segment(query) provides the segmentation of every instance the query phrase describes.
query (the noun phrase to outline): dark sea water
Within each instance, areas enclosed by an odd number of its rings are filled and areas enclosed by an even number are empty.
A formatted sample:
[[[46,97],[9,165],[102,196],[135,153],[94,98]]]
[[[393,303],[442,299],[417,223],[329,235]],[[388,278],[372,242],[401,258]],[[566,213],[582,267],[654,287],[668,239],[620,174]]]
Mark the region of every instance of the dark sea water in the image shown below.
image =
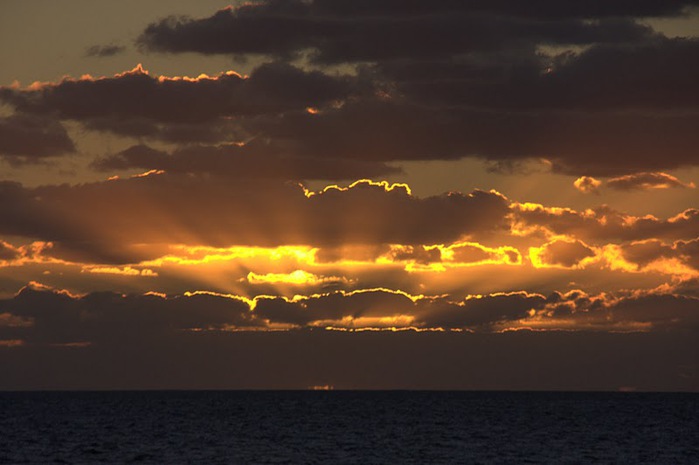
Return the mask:
[[[699,464],[699,394],[600,393],[361,391],[149,391],[135,392],[0,392],[0,463],[22,464],[67,463],[249,464],[264,463],[417,464],[442,463],[616,463]]]

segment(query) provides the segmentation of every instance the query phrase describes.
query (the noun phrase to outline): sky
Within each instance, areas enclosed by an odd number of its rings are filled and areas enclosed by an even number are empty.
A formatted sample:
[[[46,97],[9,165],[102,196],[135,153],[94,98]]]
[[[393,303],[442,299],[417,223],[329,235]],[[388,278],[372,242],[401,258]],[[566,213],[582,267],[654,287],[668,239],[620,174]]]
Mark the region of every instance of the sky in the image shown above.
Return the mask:
[[[516,1],[305,0],[207,1],[2,0],[0,8],[0,280],[0,389],[302,389],[325,385],[340,389],[699,390],[699,2],[694,0]]]

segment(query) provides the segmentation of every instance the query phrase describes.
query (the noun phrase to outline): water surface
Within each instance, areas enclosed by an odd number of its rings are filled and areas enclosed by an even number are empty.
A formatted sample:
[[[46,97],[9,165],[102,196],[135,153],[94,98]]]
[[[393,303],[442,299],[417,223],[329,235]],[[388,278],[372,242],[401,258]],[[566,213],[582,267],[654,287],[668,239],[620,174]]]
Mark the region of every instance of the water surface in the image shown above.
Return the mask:
[[[276,463],[410,464],[441,463],[618,463],[699,464],[699,394],[623,393],[461,392],[392,391],[146,391],[136,392],[0,392],[0,463],[68,463],[72,464],[115,463],[221,464]]]

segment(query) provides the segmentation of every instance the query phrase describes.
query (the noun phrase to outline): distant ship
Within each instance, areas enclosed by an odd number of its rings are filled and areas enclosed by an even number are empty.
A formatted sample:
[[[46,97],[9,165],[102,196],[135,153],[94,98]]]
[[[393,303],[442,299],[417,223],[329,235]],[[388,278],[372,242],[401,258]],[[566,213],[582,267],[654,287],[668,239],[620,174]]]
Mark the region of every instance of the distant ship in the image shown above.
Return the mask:
[[[318,391],[327,391],[334,390],[334,386],[330,385],[314,385],[309,387],[309,390]]]

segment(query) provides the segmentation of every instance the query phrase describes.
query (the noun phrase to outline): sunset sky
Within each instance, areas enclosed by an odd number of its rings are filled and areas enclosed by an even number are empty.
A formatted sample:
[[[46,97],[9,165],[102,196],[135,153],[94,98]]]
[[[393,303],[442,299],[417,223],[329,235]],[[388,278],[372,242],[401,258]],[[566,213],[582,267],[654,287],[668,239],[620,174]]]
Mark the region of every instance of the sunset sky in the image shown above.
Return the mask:
[[[4,0],[0,5],[0,376],[0,389],[291,388],[330,385],[338,389],[578,389],[699,390],[699,0],[534,0],[273,0],[248,2],[202,1]]]

